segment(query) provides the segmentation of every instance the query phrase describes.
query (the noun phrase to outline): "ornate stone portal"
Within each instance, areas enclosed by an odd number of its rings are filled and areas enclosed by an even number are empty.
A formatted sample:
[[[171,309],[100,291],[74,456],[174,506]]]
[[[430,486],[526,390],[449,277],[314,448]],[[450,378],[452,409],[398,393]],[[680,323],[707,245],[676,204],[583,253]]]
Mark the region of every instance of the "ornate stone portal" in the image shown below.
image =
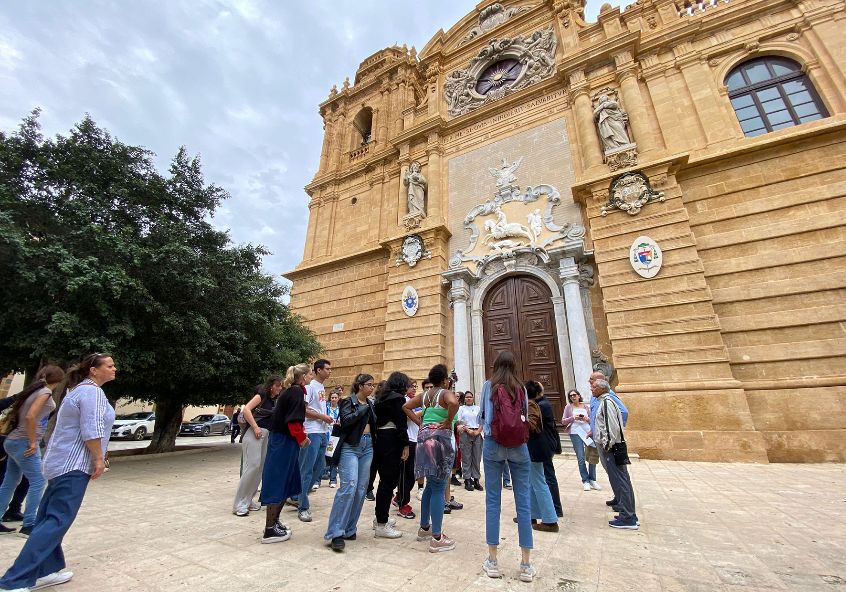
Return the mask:
[[[450,270],[442,274],[451,284],[450,296],[453,308],[455,363],[459,378],[459,388],[481,388],[485,365],[482,305],[486,291],[504,277],[515,274],[526,274],[541,279],[550,289],[555,320],[555,330],[564,382],[568,388],[585,383],[592,369],[591,347],[586,316],[581,287],[585,271],[578,263],[584,256],[585,227],[574,223],[557,224],[553,217],[554,208],[561,203],[560,193],[553,185],[543,184],[523,190],[518,186],[516,173],[523,161],[522,157],[515,160],[503,158],[500,166],[487,169],[496,182],[494,197],[473,207],[464,218],[463,225],[471,234],[465,247],[456,250],[449,262]]]

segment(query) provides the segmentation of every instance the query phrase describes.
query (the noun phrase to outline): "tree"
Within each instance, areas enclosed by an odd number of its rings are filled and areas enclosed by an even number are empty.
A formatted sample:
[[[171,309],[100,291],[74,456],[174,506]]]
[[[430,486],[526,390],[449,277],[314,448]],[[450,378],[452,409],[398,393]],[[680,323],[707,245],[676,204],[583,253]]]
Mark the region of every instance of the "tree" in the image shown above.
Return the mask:
[[[262,246],[232,244],[227,233],[214,228],[208,221],[228,193],[204,181],[200,161],[179,148],[166,177],[157,172],[149,150],[120,143],[87,116],[65,137],[43,138],[35,111],[25,119],[15,134],[0,133],[0,295],[0,368],[30,370],[49,360],[67,365],[92,350],[113,353],[118,367],[118,379],[106,386],[110,398],[127,397],[156,403],[157,421],[149,451],[172,450],[186,404],[242,404],[255,385],[271,373],[279,373],[292,364],[312,358],[321,350],[316,338],[282,302],[286,288],[262,271],[261,262],[267,252]]]

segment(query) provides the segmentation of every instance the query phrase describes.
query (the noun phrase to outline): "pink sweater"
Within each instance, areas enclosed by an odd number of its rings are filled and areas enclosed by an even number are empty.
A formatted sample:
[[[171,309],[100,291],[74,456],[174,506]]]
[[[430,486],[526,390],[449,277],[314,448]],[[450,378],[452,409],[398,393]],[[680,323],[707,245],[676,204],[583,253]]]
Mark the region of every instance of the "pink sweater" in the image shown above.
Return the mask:
[[[562,424],[566,433],[570,435],[570,431],[574,418],[573,407],[572,403],[568,403],[565,407],[563,416],[562,417]],[[587,411],[587,406],[582,407]]]

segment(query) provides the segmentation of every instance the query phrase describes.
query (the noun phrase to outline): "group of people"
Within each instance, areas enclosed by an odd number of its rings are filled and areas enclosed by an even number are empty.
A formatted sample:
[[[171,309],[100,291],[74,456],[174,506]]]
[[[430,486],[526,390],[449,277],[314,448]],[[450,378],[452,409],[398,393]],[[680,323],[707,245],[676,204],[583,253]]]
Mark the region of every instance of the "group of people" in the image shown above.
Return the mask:
[[[489,577],[502,577],[497,561],[502,488],[513,488],[521,559],[519,579],[531,582],[536,572],[530,560],[534,531],[557,532],[563,512],[552,458],[562,451],[552,407],[538,381],[523,381],[517,376],[514,355],[506,350],[497,356],[490,379],[484,382],[477,406],[473,392],[454,392],[454,378],[443,363],[433,366],[418,393],[417,383],[401,372],[394,372],[382,383],[366,372],[355,376],[349,393],[327,392],[324,386],[333,369],[326,359],[290,367],[284,379],[272,376],[240,411],[249,426],[243,440],[242,473],[232,511],[242,517],[265,506],[264,544],[289,540],[292,529],[279,519],[284,504],[294,505],[300,521],[313,521],[308,495],[318,487],[327,467],[331,486],[337,485],[324,536],[327,545],[338,553],[358,537],[358,523],[366,498],[375,500],[373,524],[374,537],[392,539],[404,536],[390,515],[392,504],[401,518],[420,518],[416,538],[434,554],[455,549],[456,542],[444,532],[444,515],[459,505],[449,491],[459,472],[468,491],[485,491],[487,557],[482,568]],[[596,481],[595,464],[600,462],[608,473],[615,496],[607,504],[619,513],[608,524],[614,528],[637,529],[633,490],[626,466],[617,464],[616,445],[624,441],[623,429],[628,412],[600,372],[590,376],[591,400],[587,407],[578,391],[570,391],[562,422],[571,437],[585,490],[602,488]],[[421,488],[419,517],[411,510],[410,501],[414,484]],[[579,435],[572,432],[575,423],[584,424]],[[372,489],[377,474],[380,479],[374,495]],[[487,485],[481,484],[482,467]]]
[[[330,361],[322,359],[289,367],[285,376],[271,376],[242,408],[242,471],[232,510],[239,517],[266,508],[262,543],[288,541],[293,530],[279,519],[285,504],[294,505],[300,521],[312,522],[309,497],[327,470],[331,488],[337,486],[323,539],[332,550],[340,552],[357,537],[360,514],[374,480],[371,467],[379,477],[372,527],[375,537],[393,539],[403,536],[389,512],[394,504],[403,518],[416,519],[409,502],[416,482],[421,503],[416,538],[433,553],[452,551],[457,543],[444,532],[444,514],[461,506],[449,492],[459,470],[468,491],[484,491],[487,552],[482,571],[491,578],[502,577],[498,559],[502,488],[513,488],[521,559],[518,579],[531,583],[537,571],[531,562],[533,531],[557,532],[563,512],[552,457],[561,450],[552,407],[538,382],[519,380],[513,354],[505,350],[495,358],[492,375],[483,385],[478,406],[472,392],[455,393],[454,378],[443,363],[431,368],[418,393],[417,384],[402,372],[394,372],[380,384],[371,374],[357,374],[347,395],[334,390],[327,397],[324,385],[333,372]],[[101,387],[115,378],[116,368],[111,355],[95,352],[65,373],[55,365],[42,368],[32,383],[6,403],[12,408],[0,424],[7,460],[0,491],[0,512],[9,517],[15,493],[24,478],[29,481],[20,534],[28,538],[14,563],[0,579],[0,590],[23,592],[67,582],[74,574],[66,569],[61,543],[80,507],[88,483],[106,471],[105,453],[115,414]],[[624,428],[629,412],[600,372],[590,375],[591,397],[587,406],[578,390],[570,391],[562,422],[572,441],[584,489],[598,489],[595,464],[603,465],[615,496],[605,503],[618,513],[609,523],[610,527],[635,530],[639,527],[633,488],[627,466]],[[52,391],[66,379],[69,389],[57,411]],[[44,437],[50,416],[56,415],[54,430],[45,448]],[[16,531],[0,524],[0,534]],[[481,486],[482,467],[487,485]]]

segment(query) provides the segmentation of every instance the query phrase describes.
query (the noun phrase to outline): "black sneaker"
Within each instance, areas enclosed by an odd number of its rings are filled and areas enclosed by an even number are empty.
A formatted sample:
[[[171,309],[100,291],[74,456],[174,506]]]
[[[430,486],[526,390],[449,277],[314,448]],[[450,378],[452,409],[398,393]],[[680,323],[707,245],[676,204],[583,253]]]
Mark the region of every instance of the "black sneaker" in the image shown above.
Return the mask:
[[[480,479],[475,479],[474,482],[474,489],[478,491],[484,491],[484,489],[479,480]]]
[[[473,491],[474,489],[474,487],[470,480],[465,480],[464,484],[464,488],[468,491]]]
[[[506,482],[508,483],[504,483],[503,486],[506,489],[511,490],[512,488],[511,482]]]
[[[444,508],[444,514],[451,514],[452,509],[448,506],[450,505],[445,505]]]
[[[369,490],[365,495],[365,499],[368,501],[375,501],[375,496],[373,490]]]
[[[31,533],[33,529],[33,525],[29,525],[27,526],[22,526],[17,535],[24,538],[28,538]]]
[[[339,552],[343,551],[345,546],[345,542],[343,537],[336,537],[331,540],[331,544],[330,546],[333,551]]]
[[[349,541],[354,541],[357,539],[357,535],[358,534],[354,533],[353,534],[346,536],[343,537],[344,540]]]
[[[605,502],[606,506],[613,507],[613,506],[617,506],[619,502],[615,499],[613,499]]]
[[[23,514],[19,511],[7,511],[2,518],[2,522],[21,522],[23,519]]]
[[[458,502],[454,499],[454,496],[450,496],[450,501],[445,504],[452,509],[456,510],[460,510],[464,507],[462,503]]]
[[[0,524],[0,534],[9,534],[17,532],[17,529],[8,527],[2,524]]]
[[[449,483],[455,486],[460,486],[461,484],[456,476],[457,475],[452,475],[452,476]]]
[[[291,537],[291,531],[281,527],[277,524],[270,528],[265,528],[264,534],[261,543],[274,543],[286,541]]]

